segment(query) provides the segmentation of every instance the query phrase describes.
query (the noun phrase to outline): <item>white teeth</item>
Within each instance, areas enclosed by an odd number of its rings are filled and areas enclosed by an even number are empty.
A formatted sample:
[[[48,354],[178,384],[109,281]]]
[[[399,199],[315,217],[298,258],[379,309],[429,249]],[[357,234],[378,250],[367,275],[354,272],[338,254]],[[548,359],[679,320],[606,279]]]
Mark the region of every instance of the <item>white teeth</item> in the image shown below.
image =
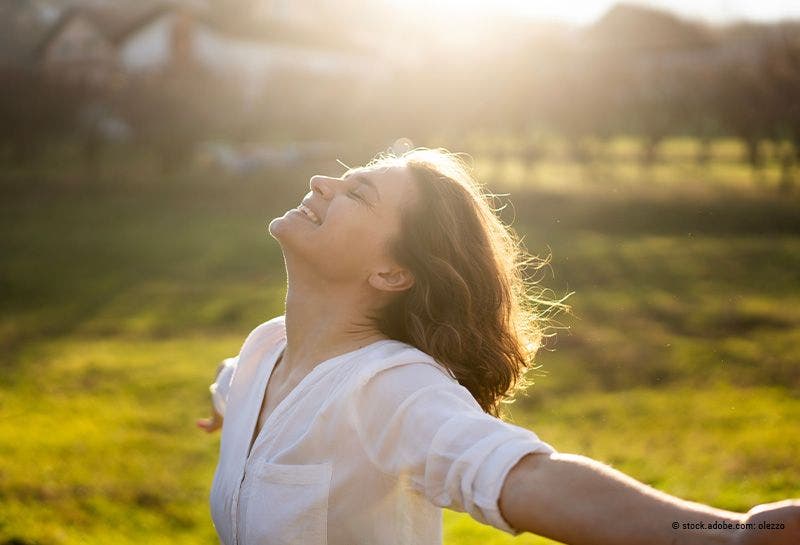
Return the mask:
[[[301,203],[298,207],[299,210],[310,218],[313,222],[317,224],[321,224],[320,220],[313,210],[302,204]]]

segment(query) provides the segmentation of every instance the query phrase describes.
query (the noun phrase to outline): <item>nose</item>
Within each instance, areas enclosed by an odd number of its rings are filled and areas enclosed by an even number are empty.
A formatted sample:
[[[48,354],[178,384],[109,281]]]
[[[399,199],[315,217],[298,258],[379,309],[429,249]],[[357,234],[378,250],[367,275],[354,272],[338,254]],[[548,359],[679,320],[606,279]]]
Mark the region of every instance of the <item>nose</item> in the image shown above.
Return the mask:
[[[335,191],[331,184],[337,180],[336,178],[327,177],[327,176],[316,175],[311,177],[310,182],[310,188],[312,192],[320,194],[321,198],[329,199],[332,197]]]

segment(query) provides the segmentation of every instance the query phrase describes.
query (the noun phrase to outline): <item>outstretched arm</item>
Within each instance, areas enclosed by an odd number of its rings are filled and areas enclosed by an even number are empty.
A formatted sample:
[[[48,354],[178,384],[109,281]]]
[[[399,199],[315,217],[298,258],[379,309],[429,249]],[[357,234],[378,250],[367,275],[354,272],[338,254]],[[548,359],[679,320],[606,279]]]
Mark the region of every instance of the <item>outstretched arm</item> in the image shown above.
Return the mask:
[[[722,544],[745,545],[800,545],[800,499],[757,507],[745,514],[718,509],[665,494],[599,462],[580,455],[555,453],[550,454],[530,454],[522,458],[508,474],[503,486],[498,504],[503,516],[512,527],[575,545],[621,545],[646,543],[652,545],[697,545]],[[736,524],[754,522],[752,530],[736,529]],[[783,528],[758,528],[759,521],[782,526]],[[719,522],[726,527],[714,529],[708,526]]]

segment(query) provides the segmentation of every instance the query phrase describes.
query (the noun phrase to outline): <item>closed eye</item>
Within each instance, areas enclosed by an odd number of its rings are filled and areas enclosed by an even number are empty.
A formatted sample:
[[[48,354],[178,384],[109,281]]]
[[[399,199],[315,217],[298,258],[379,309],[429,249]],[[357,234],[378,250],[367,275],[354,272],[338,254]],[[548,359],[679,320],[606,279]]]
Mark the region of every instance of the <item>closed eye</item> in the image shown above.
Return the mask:
[[[365,204],[370,207],[372,207],[372,206],[363,196],[358,193],[354,191],[348,191],[347,194],[359,200]]]
[[[365,176],[361,174],[355,173],[348,171],[341,180],[347,182],[354,179],[361,185],[365,185],[371,188],[375,193],[378,200],[380,200],[380,195],[374,183]],[[373,209],[375,205],[372,200],[355,191],[356,189],[360,189],[360,187],[355,187],[346,193],[361,201],[371,209]]]

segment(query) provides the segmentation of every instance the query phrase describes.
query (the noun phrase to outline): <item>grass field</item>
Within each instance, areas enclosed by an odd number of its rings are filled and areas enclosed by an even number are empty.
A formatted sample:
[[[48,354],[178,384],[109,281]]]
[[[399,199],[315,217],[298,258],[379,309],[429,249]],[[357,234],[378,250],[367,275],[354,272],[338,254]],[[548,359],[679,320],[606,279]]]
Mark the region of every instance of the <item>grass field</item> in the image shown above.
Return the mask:
[[[266,234],[266,221],[297,203],[305,191],[309,170],[274,172],[260,179],[216,179],[188,174],[154,181],[148,174],[108,171],[90,184],[68,169],[6,170],[0,183],[0,297],[0,543],[36,544],[216,543],[207,501],[219,440],[195,429],[194,420],[208,410],[207,386],[220,359],[236,353],[247,333],[257,324],[282,312],[283,269],[278,247]],[[544,372],[529,393],[512,406],[513,421],[534,430],[559,450],[592,456],[668,493],[742,512],[754,504],[800,495],[800,198],[779,198],[756,191],[696,190],[694,182],[659,192],[643,184],[621,192],[558,190],[557,172],[535,188],[511,181],[514,221],[532,253],[552,253],[552,268],[542,282],[560,296],[570,292],[575,316],[561,315],[565,329],[539,358]],[[552,542],[530,535],[514,538],[449,511],[445,513],[446,544],[543,544]],[[499,176],[495,166],[479,166],[488,178]]]

